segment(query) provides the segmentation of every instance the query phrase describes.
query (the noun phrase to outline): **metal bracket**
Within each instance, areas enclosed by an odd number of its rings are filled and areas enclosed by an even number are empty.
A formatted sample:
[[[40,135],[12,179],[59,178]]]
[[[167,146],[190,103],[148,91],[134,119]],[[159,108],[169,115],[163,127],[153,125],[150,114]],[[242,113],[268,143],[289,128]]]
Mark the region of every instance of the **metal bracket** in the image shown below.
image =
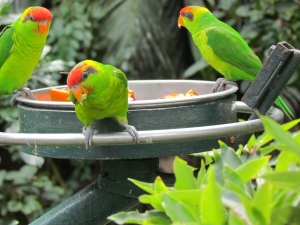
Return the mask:
[[[296,49],[292,46],[286,42],[279,42],[276,46],[272,45],[268,53],[270,56],[265,64],[242,98],[242,102],[243,102],[251,108],[256,109],[261,113],[259,114],[264,114],[268,111],[287,83],[300,63],[300,51]],[[233,147],[237,147],[240,143],[245,143],[250,139],[251,134],[243,134],[236,136]],[[258,116],[254,111],[247,121],[252,121],[258,118]]]
[[[251,108],[256,109],[262,114],[264,114],[268,111],[287,83],[300,63],[300,51],[296,49],[292,46],[286,42],[280,42],[275,46],[273,45],[270,49],[268,53],[270,56],[265,64],[242,98],[242,101],[246,104]],[[254,112],[248,120],[258,118]]]

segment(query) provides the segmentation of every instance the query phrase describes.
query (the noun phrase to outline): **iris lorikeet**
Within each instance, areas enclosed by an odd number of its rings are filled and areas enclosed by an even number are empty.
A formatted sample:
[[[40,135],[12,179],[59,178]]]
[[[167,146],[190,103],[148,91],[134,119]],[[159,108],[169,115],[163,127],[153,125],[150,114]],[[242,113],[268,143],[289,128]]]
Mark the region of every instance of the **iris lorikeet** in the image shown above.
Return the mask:
[[[86,148],[88,149],[92,143],[93,132],[92,124],[94,120],[99,120],[108,117],[113,117],[121,126],[125,127],[127,132],[133,137],[133,141],[139,142],[139,136],[135,127],[128,125],[127,113],[128,109],[128,94],[127,79],[124,73],[115,67],[110,65],[106,65],[90,60],[86,60],[79,63],[68,73],[67,84],[70,89],[69,94],[70,98],[75,105],[75,111],[78,118],[83,124],[83,133],[85,137]]]
[[[262,68],[262,64],[260,60],[250,48],[240,34],[231,27],[217,19],[207,8],[198,6],[188,6],[180,10],[178,21],[178,27],[184,26],[191,34],[194,42],[200,51],[204,59],[215,69],[227,79],[231,81],[244,80],[253,81],[261,69]],[[275,102],[283,111],[288,116],[293,115],[289,108],[279,95]]]
[[[48,9],[36,6],[38,7],[30,7],[25,10],[19,19],[10,25],[6,26],[0,34],[0,96],[7,94],[11,94],[15,89],[21,89],[30,78],[33,71],[39,60],[43,50],[52,20],[52,14]],[[26,93],[31,95],[32,98],[33,96],[28,88]],[[14,101],[15,95],[11,103]]]

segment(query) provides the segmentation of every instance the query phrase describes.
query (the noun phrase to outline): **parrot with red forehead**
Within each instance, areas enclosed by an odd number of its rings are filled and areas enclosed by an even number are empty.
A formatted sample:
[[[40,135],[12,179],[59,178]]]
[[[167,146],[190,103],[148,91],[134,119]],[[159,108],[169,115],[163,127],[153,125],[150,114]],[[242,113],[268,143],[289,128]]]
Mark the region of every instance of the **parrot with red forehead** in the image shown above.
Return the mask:
[[[12,106],[17,96],[21,96],[24,92],[35,100],[34,96],[28,88],[22,88],[30,78],[35,67],[39,60],[45,45],[52,19],[52,14],[48,9],[38,6],[27,8],[15,22],[5,27],[0,34],[0,96],[15,93],[11,101]]]
[[[217,19],[207,8],[198,6],[188,6],[181,9],[178,21],[178,27],[185,27],[191,34],[194,42],[200,51],[204,59],[215,69],[226,78],[225,83],[223,78],[221,85],[228,83],[233,83],[229,81],[244,80],[253,81],[261,69],[262,68],[262,64],[260,60],[251,49],[239,33],[231,27]],[[283,111],[288,117],[293,116],[291,111],[281,97],[279,95],[275,102]],[[219,87],[220,89],[220,82],[216,81],[218,85],[213,88],[213,92],[216,92]]]
[[[139,136],[137,131],[134,126],[128,125],[127,113],[128,109],[128,91],[126,75],[120,70],[113,66],[109,65],[105,65],[95,61],[89,60],[85,60],[74,66],[68,75],[67,81],[67,85],[70,89],[69,94],[70,98],[75,106],[75,111],[78,118],[83,124],[83,133],[85,137],[86,150],[92,145],[92,139],[94,132],[92,125],[94,121],[109,117],[114,118],[120,125],[124,127],[129,134],[133,137],[133,141],[139,142]]]

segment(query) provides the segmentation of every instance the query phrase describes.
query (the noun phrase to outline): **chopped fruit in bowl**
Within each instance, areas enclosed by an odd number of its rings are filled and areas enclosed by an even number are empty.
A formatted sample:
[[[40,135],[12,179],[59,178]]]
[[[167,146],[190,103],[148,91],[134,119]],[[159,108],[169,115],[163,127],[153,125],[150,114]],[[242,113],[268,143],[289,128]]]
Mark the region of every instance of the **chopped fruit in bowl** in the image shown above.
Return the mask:
[[[128,101],[135,101],[136,100],[134,95],[134,91],[129,89],[128,92]]]
[[[179,94],[175,92],[168,95],[163,96],[162,99],[166,99],[179,98],[190,97],[194,96],[198,96],[198,94],[192,89],[190,89],[186,94],[180,93]]]
[[[51,101],[71,101],[67,98],[69,98],[69,89],[63,88],[61,89],[50,89],[50,95]]]

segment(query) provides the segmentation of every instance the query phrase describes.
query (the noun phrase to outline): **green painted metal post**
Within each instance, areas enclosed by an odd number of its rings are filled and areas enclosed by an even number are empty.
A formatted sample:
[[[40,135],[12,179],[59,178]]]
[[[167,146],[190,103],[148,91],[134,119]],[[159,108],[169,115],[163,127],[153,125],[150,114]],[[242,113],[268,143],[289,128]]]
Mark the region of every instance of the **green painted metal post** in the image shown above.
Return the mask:
[[[109,222],[106,218],[110,215],[117,212],[129,210],[129,209],[138,204],[138,196],[144,193],[143,191],[131,183],[127,178],[132,178],[146,182],[153,182],[158,166],[158,158],[152,159],[120,160],[104,160],[100,162],[100,174],[98,179],[50,211],[30,224],[33,225],[72,225],[76,224],[85,225],[99,225],[106,224]]]

